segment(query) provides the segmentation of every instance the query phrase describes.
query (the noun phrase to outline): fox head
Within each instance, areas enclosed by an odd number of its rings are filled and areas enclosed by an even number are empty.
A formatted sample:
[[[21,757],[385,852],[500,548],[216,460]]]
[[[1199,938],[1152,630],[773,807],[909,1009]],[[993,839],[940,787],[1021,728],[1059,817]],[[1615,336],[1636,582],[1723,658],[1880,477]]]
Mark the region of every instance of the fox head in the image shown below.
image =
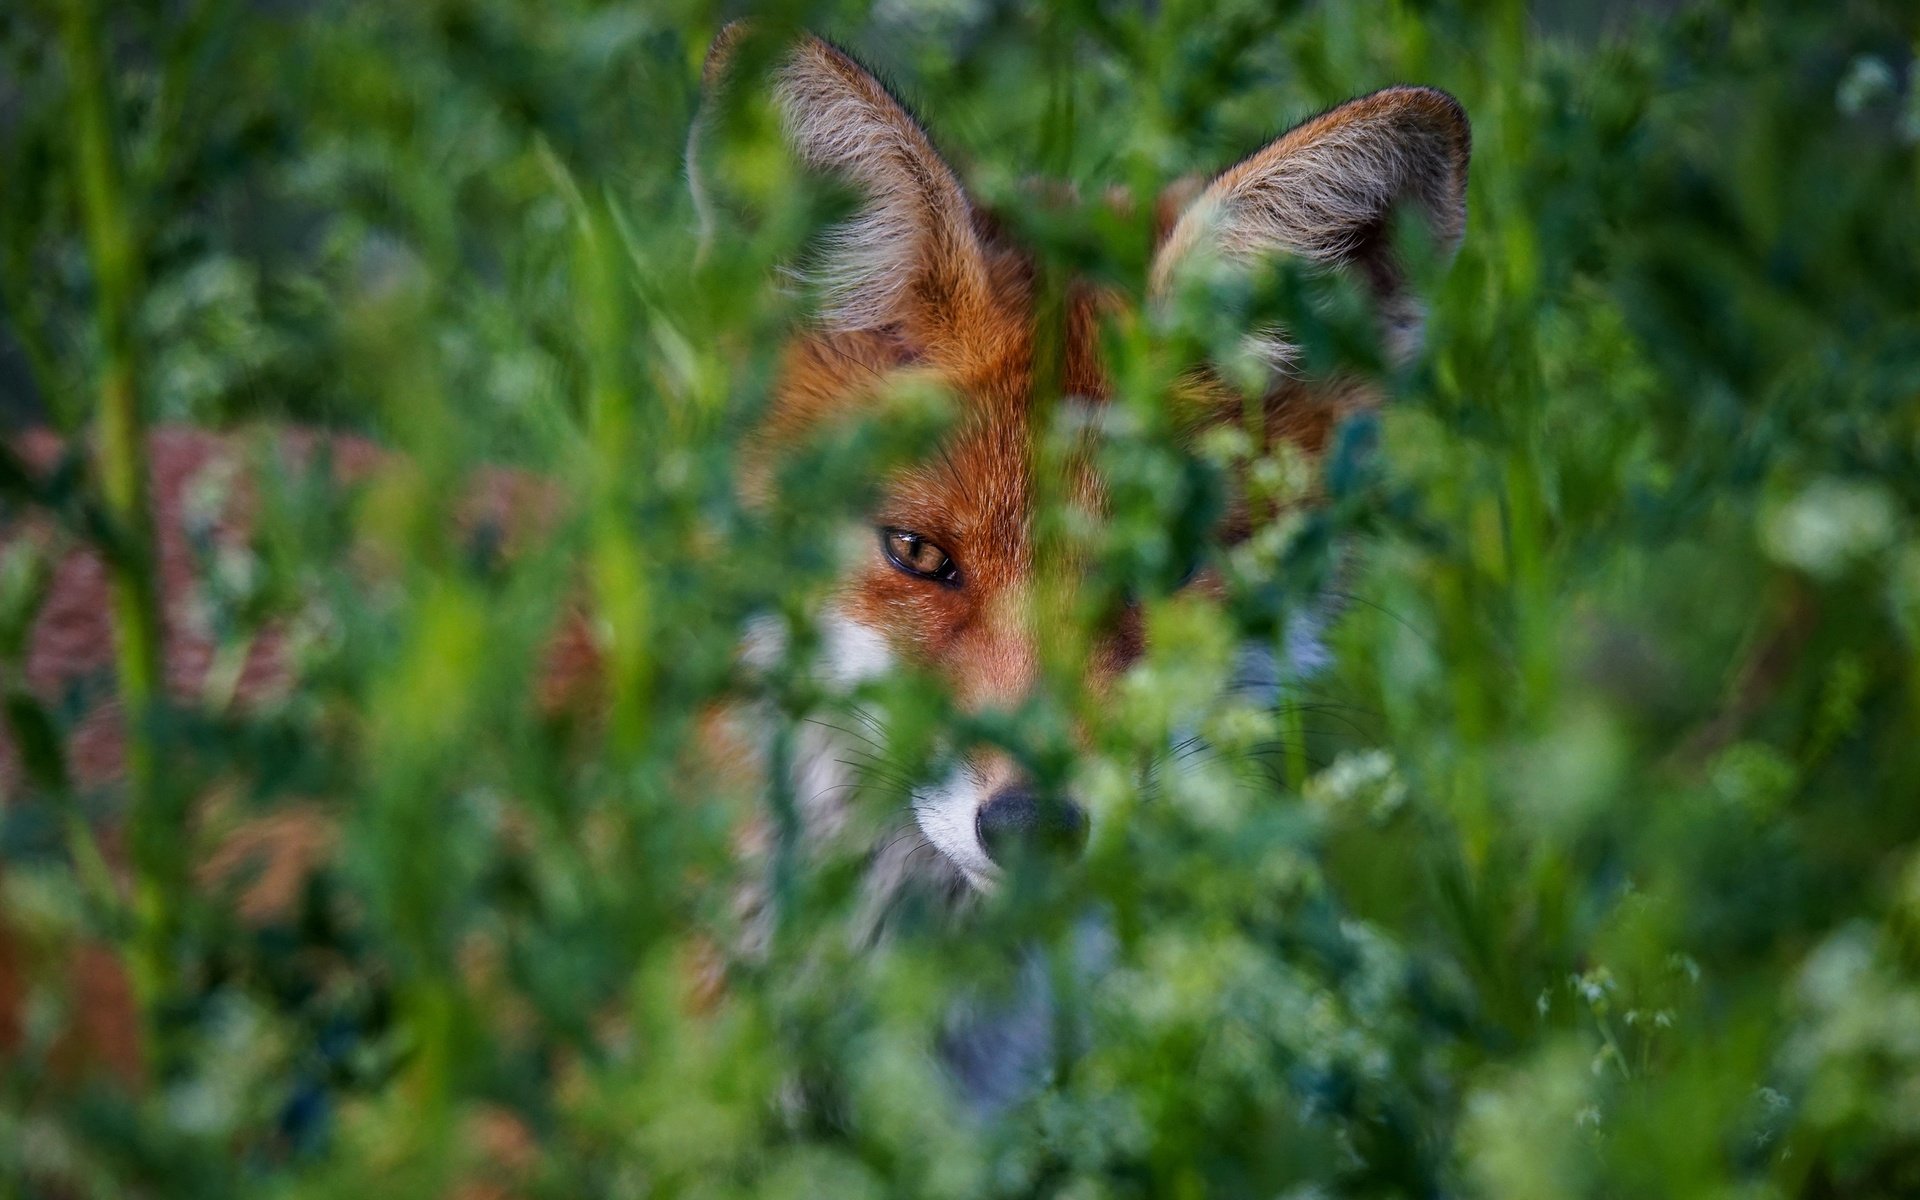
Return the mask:
[[[771,98],[797,160],[852,190],[861,207],[830,233],[809,272],[820,307],[785,351],[761,441],[782,446],[875,400],[893,380],[933,380],[956,400],[957,415],[936,452],[891,473],[870,516],[869,547],[843,580],[826,616],[827,669],[849,680],[907,661],[942,678],[964,710],[1016,710],[1040,678],[1039,642],[1062,617],[1044,610],[1036,587],[1035,496],[1044,488],[1098,511],[1102,482],[1082,463],[1068,479],[1038,479],[1036,397],[1044,390],[1096,407],[1110,396],[1099,345],[1102,318],[1126,302],[1092,287],[1071,288],[1058,328],[1041,331],[1031,259],[1003,240],[914,117],[868,70],[830,43],[805,35],[774,58]],[[1203,264],[1246,264],[1285,254],[1320,270],[1352,272],[1373,304],[1387,354],[1405,359],[1418,348],[1421,310],[1395,257],[1389,222],[1401,210],[1420,218],[1436,249],[1449,254],[1462,235],[1470,131],[1459,103],[1436,89],[1398,86],[1354,100],[1298,125],[1203,184],[1176,186],[1158,210],[1156,247],[1140,291],[1151,305]],[[1040,796],[1018,763],[1000,748],[958,746],[950,774],[912,796],[918,830],[949,867],[975,887],[991,885],[1011,849],[1036,838],[1077,837],[1086,819],[1069,798]],[[1377,401],[1374,388],[1352,381],[1308,380],[1287,369],[1294,356],[1280,330],[1242,330],[1251,349],[1275,367],[1258,405],[1269,441],[1284,439],[1314,456],[1344,414]],[[1086,685],[1097,692],[1132,664],[1144,649],[1138,614],[1124,611],[1086,653]],[[1200,362],[1181,382],[1188,410],[1243,422],[1249,409],[1242,391]],[[708,62],[708,87],[719,83],[744,32],[732,26],[716,43]],[[1052,337],[1057,353],[1038,354],[1041,336]]]

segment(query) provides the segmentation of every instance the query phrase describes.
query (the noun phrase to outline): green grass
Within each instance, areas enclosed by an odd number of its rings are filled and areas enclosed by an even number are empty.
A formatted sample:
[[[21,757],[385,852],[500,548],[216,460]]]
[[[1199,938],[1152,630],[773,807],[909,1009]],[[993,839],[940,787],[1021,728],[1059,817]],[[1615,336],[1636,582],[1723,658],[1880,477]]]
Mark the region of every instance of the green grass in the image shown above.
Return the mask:
[[[872,469],[938,429],[938,405],[905,396],[893,418],[799,450],[779,511],[742,504],[736,463],[794,305],[765,281],[844,200],[796,178],[762,127],[724,151],[756,218],[697,257],[681,159],[706,42],[734,9],[692,3],[86,4],[32,0],[0,9],[0,247],[7,417],[97,436],[96,472],[50,489],[0,470],[0,520],[39,510],[109,551],[122,586],[120,695],[137,711],[153,688],[136,432],[142,421],[258,432],[290,421],[367,434],[403,453],[411,471],[346,492],[268,471],[246,561],[215,570],[210,619],[229,647],[292,622],[302,686],[264,708],[163,710],[137,726],[130,784],[82,794],[56,758],[76,700],[27,696],[19,681],[40,560],[15,544],[0,557],[0,670],[12,738],[42,755],[0,810],[0,902],[27,1005],[0,1073],[0,1195],[446,1195],[487,1182],[527,1196],[1904,1196],[1920,1191],[1920,78],[1908,5],[1731,0],[1618,19],[1577,37],[1516,4],[1072,3],[797,3],[761,14],[833,33],[897,79],[982,198],[1014,209],[1031,173],[1141,192],[1233,160],[1300,116],[1393,81],[1447,87],[1475,125],[1468,236],[1430,296],[1429,351],[1385,411],[1337,440],[1325,506],[1285,527],[1224,606],[1167,598],[1151,564],[1190,514],[1179,486],[1219,467],[1180,449],[1151,388],[1124,389],[1102,460],[1121,500],[1092,540],[1111,583],[1146,584],[1152,648],[1112,704],[1053,688],[998,736],[1087,795],[1100,821],[1086,862],[953,924],[912,921],[879,952],[854,951],[860,839],[807,852],[783,819],[795,797],[705,786],[684,752],[709,704],[755,689],[786,747],[825,701],[797,670],[743,684],[732,658],[749,615],[803,616],[824,598],[839,517],[857,511]],[[1065,989],[1055,1078],[997,1122],[968,1119],[928,1051],[955,995],[1005,984],[1027,945]],[[262,924],[187,876],[211,834],[177,815],[218,794],[236,812],[318,811],[340,831],[292,912]],[[1348,547],[1334,667],[1280,715],[1215,702],[1227,648],[1309,599],[1332,544]],[[148,1058],[138,1084],[61,1066],[78,947],[103,947],[138,979]],[[560,482],[569,515],[503,562],[446,535],[458,482],[480,464],[515,464]],[[735,826],[753,812],[772,816],[779,918],[766,953],[735,965],[718,1000],[691,1000],[711,948],[737,934]],[[556,612],[586,606],[610,652],[600,716],[558,719],[527,703]],[[905,677],[864,695],[894,731],[861,813],[885,821],[948,719],[944,697]],[[1045,263],[1140,285],[1144,248],[1131,225],[1060,229],[1021,220]],[[1134,782],[1184,705],[1203,712],[1221,762],[1146,794]],[[1114,964],[1090,980],[1070,969],[1076,913],[1110,915]],[[1116,338],[1118,379],[1153,379],[1155,345]]]

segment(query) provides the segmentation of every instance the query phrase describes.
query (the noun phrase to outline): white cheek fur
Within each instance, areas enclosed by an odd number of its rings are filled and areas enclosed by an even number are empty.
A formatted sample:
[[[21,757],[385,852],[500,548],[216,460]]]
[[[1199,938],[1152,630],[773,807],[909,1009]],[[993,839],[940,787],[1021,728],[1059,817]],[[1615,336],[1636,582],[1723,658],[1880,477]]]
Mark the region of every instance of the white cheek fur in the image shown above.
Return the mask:
[[[821,618],[822,639],[817,666],[818,676],[824,683],[849,690],[859,683],[885,675],[893,667],[894,657],[884,635],[836,611],[830,611]]]
[[[936,783],[916,790],[911,801],[915,820],[925,838],[977,888],[989,887],[996,871],[979,843],[974,819],[985,792],[985,781],[969,766],[962,762]],[[822,616],[822,643],[816,670],[820,679],[832,686],[849,690],[863,681],[881,676],[891,669],[895,660],[883,634],[836,611]],[[822,778],[807,782],[824,790],[831,782]]]
[[[862,682],[882,676],[892,669],[894,658],[883,633],[858,623],[840,611],[829,609],[819,619],[820,644],[810,672],[819,682],[841,690],[849,690]],[[741,642],[740,662],[753,670],[766,671],[775,667],[788,652],[789,640],[783,620],[774,614],[760,614],[747,621]]]

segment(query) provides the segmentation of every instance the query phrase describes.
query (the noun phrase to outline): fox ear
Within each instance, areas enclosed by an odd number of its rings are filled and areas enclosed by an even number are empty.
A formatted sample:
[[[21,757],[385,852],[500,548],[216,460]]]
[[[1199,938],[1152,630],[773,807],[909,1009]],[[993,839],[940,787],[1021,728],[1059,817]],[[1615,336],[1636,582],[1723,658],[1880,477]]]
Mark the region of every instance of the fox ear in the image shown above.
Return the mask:
[[[773,97],[787,139],[802,164],[845,181],[864,202],[856,215],[828,233],[821,253],[804,275],[822,291],[824,320],[831,328],[849,330],[899,327],[910,335],[936,336],[988,301],[989,281],[985,252],[975,229],[973,208],[953,171],[937,153],[917,120],[874,76],[844,52],[816,37],[804,34],[774,60]],[[735,49],[750,33],[737,21],[721,32],[709,53],[705,75],[709,91],[719,85]]]
[[[1394,257],[1389,219],[1399,210],[1411,210],[1423,220],[1437,252],[1450,257],[1463,235],[1470,132],[1463,108],[1448,93],[1425,87],[1394,87],[1359,98],[1303,123],[1219,175],[1186,204],[1165,235],[1151,267],[1149,293],[1163,296],[1191,264],[1206,257],[1240,263],[1287,253],[1315,264],[1356,268],[1376,296],[1389,354],[1402,362],[1417,353],[1421,339],[1422,307],[1407,291],[1402,267]],[[1255,350],[1279,367],[1290,362],[1295,352],[1276,332],[1261,331]]]

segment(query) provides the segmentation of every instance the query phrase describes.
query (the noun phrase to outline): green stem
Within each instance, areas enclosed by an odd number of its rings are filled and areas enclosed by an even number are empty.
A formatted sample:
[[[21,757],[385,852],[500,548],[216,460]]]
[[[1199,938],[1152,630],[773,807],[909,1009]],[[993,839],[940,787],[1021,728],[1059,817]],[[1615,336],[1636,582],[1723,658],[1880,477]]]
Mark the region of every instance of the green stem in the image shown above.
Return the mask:
[[[62,26],[72,88],[72,140],[85,231],[93,268],[103,359],[99,382],[96,471],[112,533],[108,554],[118,684],[126,722],[126,773],[132,806],[130,822],[138,929],[134,979],[149,1013],[168,988],[171,943],[182,861],[174,849],[180,831],[159,777],[154,728],[162,693],[162,647],[155,587],[152,520],[148,501],[139,365],[132,320],[141,282],[137,236],[128,208],[111,113],[109,85],[101,52],[102,30],[92,0],[65,0]]]

